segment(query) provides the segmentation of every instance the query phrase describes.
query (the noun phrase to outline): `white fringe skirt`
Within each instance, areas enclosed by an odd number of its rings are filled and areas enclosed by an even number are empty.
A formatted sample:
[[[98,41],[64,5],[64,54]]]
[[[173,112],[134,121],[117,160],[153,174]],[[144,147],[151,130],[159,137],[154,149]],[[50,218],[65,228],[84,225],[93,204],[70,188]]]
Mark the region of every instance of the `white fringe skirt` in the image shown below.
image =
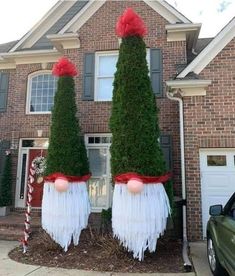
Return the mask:
[[[127,188],[127,185],[119,183],[115,185],[113,198],[112,217],[112,225],[114,236],[118,238],[125,248],[129,251],[133,252],[133,257],[139,259],[140,261],[144,259],[144,253],[147,248],[151,252],[156,251],[157,239],[165,232],[168,217],[170,213],[170,209],[169,200],[162,183],[144,184],[144,188],[142,192],[137,194],[130,193]]]
[[[78,245],[81,231],[87,227],[90,210],[89,196],[88,195],[86,184],[85,182],[77,183],[69,183],[69,189],[65,192],[58,192],[55,188],[53,183],[49,182],[45,182],[44,187],[42,205],[42,226],[45,231],[50,235],[53,240],[57,243],[66,251],[72,240],[73,240],[74,245]]]

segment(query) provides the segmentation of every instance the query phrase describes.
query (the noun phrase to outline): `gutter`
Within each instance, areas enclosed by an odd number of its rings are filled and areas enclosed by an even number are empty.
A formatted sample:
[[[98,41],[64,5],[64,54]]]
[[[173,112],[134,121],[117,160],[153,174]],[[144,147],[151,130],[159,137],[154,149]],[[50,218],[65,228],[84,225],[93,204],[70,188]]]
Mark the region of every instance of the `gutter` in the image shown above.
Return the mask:
[[[185,171],[185,154],[184,150],[185,146],[184,139],[184,127],[183,106],[183,101],[181,98],[173,96],[178,92],[178,89],[171,92],[167,91],[167,97],[171,100],[177,101],[179,104],[180,127],[180,137],[181,157],[181,166],[182,186],[182,190],[183,210],[183,247],[182,254],[184,263],[184,267],[187,272],[191,272],[192,270],[192,264],[189,259],[188,252],[189,245],[188,244],[187,234],[186,205],[186,192]]]

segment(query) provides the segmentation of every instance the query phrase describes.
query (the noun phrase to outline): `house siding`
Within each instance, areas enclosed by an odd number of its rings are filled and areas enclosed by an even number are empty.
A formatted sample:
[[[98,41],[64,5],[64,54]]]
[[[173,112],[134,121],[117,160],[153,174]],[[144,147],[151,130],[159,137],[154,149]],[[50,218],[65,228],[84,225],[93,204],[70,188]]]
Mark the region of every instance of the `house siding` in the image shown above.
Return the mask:
[[[201,198],[200,170],[199,155],[199,148],[235,148],[235,79],[234,75],[235,69],[235,39],[233,39],[204,69],[200,74],[200,78],[212,80],[212,84],[208,87],[206,96],[188,97],[184,97],[185,141],[186,180],[187,190],[187,198],[188,224],[189,238],[192,240],[197,240],[202,238],[202,221]]]
[[[65,50],[64,55],[74,62],[79,71],[79,76],[75,77],[76,91],[76,99],[78,107],[78,113],[83,133],[105,133],[110,132],[108,125],[111,108],[111,102],[105,102],[83,101],[82,96],[83,86],[83,71],[84,53],[99,51],[118,50],[118,40],[115,34],[115,25],[119,16],[121,15],[126,7],[132,7],[142,17],[146,24],[148,29],[148,33],[145,39],[147,47],[152,48],[158,48],[162,50],[163,60],[163,81],[169,80],[174,75],[176,75],[176,65],[186,63],[186,44],[184,41],[180,42],[167,42],[165,26],[168,22],[142,1],[107,1],[84,25],[79,31],[79,35],[81,43],[80,49],[75,49]],[[26,114],[27,80],[29,74],[42,69],[40,64],[26,64],[22,65],[17,65],[16,70],[11,70],[7,112],[0,115],[1,135],[6,135],[10,141],[14,130],[14,137],[18,139],[23,138],[32,138],[37,137],[37,129],[43,129],[43,137],[48,137],[51,119],[51,115],[38,115]],[[180,155],[179,120],[178,104],[168,99],[165,94],[165,83],[163,84],[163,97],[156,99],[159,110],[159,117],[161,133],[172,136],[173,152],[173,168],[175,195],[181,196]],[[16,166],[18,151],[14,149],[13,153],[15,162],[14,178],[16,181]],[[46,69],[51,69],[53,64],[48,64]]]

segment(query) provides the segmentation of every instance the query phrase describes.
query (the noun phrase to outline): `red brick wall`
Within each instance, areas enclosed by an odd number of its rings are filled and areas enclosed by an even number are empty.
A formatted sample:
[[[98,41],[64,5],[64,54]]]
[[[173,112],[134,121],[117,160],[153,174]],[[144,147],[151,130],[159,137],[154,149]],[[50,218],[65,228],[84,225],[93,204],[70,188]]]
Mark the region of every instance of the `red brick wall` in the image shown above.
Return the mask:
[[[200,77],[204,79],[212,80],[212,85],[209,86],[206,96],[194,97],[184,97],[185,140],[186,175],[188,206],[188,214],[189,238],[194,240],[202,238],[201,204],[200,170],[199,161],[199,148],[235,148],[235,76],[234,78],[235,66],[234,60],[235,54],[235,38],[209,63],[209,65],[200,73]]]
[[[165,25],[169,23],[154,11],[146,4],[142,1],[107,1],[79,31],[81,44],[81,48],[77,50],[68,50],[64,52],[78,67],[80,74],[76,79],[76,91],[80,122],[84,133],[101,133],[109,132],[108,124],[111,104],[110,102],[96,102],[82,101],[83,60],[85,52],[91,52],[118,49],[118,41],[114,30],[117,19],[122,13],[126,7],[133,7],[138,12],[145,22],[148,28],[148,34],[145,39],[147,47],[161,48],[163,55],[163,75],[164,81],[176,74],[176,64],[181,64],[186,62],[186,51],[185,42],[167,42],[166,37]],[[7,113],[0,115],[0,117],[7,132],[11,133],[14,129],[15,134],[18,138],[27,137],[37,137],[37,129],[42,129],[44,138],[48,136],[51,115],[25,115],[26,107],[27,78],[30,73],[41,69],[41,64],[36,64],[32,65],[17,65],[16,70],[13,70],[11,76],[11,83],[9,91],[9,100]],[[162,133],[167,134],[171,134],[173,138],[173,157],[175,185],[176,194],[180,196],[180,154],[178,110],[178,104],[167,99],[164,91],[164,97],[157,100],[160,111],[159,117]],[[48,69],[52,66],[49,65]]]

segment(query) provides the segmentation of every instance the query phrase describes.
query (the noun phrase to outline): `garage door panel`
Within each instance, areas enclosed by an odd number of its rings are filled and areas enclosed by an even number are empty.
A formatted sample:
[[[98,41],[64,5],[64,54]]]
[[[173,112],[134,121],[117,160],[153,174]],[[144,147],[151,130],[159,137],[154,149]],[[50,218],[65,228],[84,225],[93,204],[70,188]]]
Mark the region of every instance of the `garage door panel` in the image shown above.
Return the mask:
[[[203,176],[204,181],[203,185],[205,190],[213,192],[214,191],[221,191],[226,194],[226,190],[229,194],[231,189],[233,185],[234,187],[235,175],[231,175],[223,173],[219,174],[220,173],[204,173]]]
[[[201,190],[202,210],[203,232],[203,236],[206,237],[206,228],[207,222],[209,218],[209,208],[211,205],[220,204],[224,205],[235,190],[235,170],[234,161],[235,149],[228,150],[228,149],[209,149],[205,150],[200,150],[200,161],[201,183]],[[217,158],[213,156],[221,156]],[[217,164],[222,165],[217,167]],[[226,158],[222,157],[226,155]]]

